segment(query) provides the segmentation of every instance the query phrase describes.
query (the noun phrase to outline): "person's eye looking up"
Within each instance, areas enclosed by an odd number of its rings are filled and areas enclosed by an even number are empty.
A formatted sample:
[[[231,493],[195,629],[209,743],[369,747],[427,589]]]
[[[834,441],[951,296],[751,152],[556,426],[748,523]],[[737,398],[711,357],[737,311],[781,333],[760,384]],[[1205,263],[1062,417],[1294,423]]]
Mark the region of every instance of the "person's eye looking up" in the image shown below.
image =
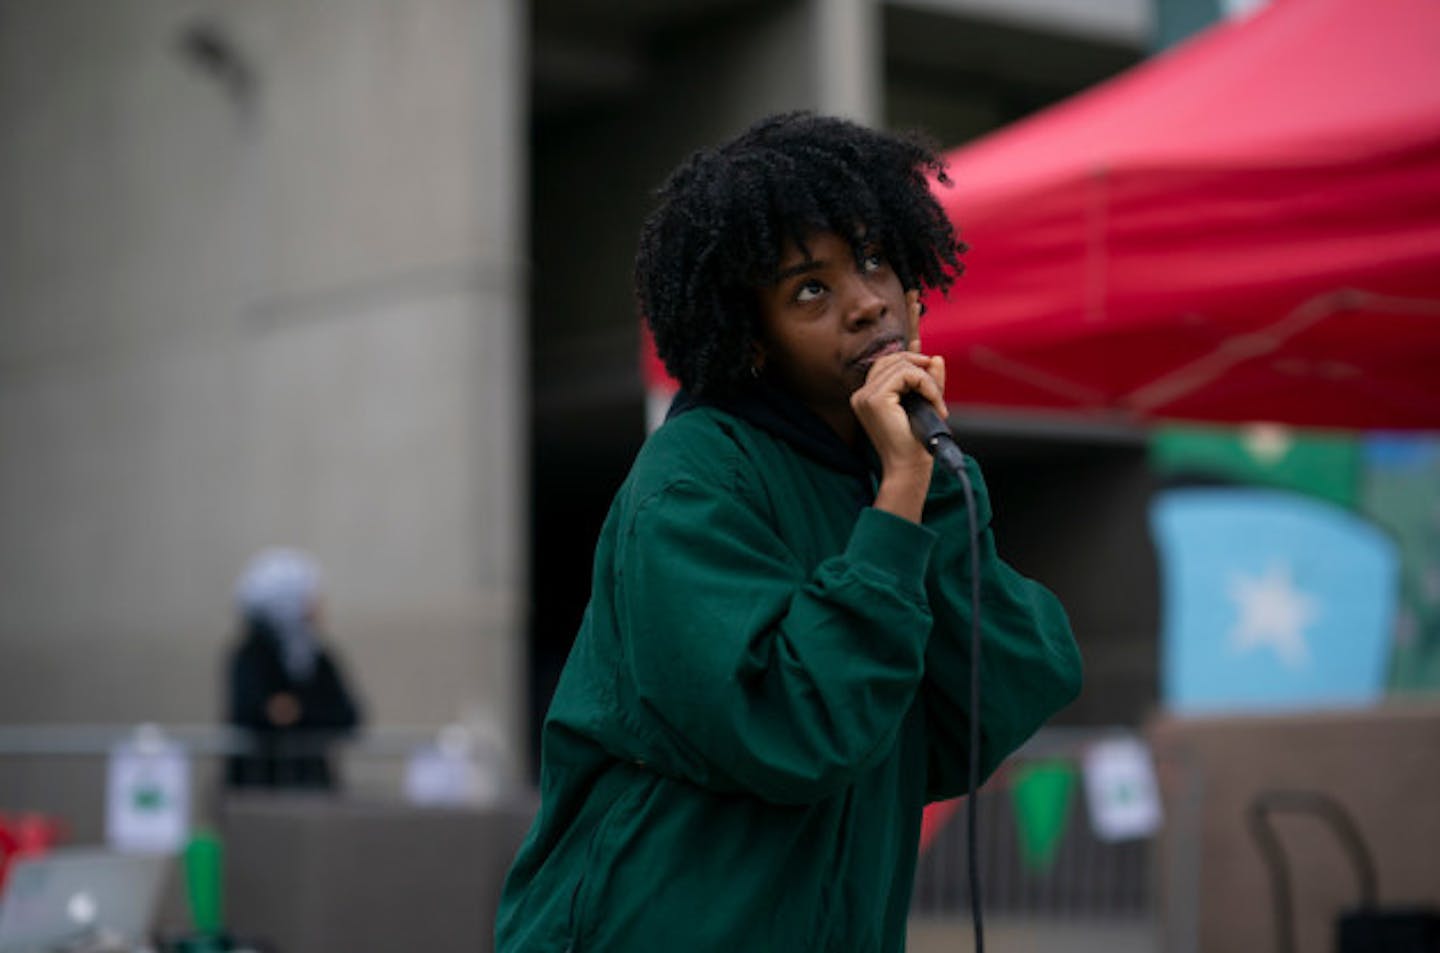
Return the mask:
[[[795,295],[796,302],[805,302],[813,300],[819,297],[826,290],[824,285],[817,280],[812,279],[805,282],[799,286]]]

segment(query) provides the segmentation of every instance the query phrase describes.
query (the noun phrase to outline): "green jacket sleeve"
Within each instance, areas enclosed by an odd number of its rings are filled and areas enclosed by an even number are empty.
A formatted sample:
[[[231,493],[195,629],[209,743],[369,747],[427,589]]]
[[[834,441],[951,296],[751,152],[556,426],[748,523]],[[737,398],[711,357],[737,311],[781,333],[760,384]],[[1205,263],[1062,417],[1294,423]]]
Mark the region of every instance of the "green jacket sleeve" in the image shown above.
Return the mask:
[[[886,755],[918,690],[931,620],[922,581],[935,537],[930,530],[878,510],[862,510],[844,551],[806,572],[757,507],[739,494],[691,482],[675,482],[638,505],[618,558],[620,627],[627,633],[624,664],[638,694],[645,730],[663,732],[668,763],[655,766],[710,789],[742,791],[775,803],[806,804],[832,794]]]
[[[967,456],[967,468],[976,501],[981,587],[981,737],[980,764],[982,782],[1049,717],[1073,700],[1080,688],[1081,660],[1065,613],[1057,598],[1044,586],[1021,575],[998,556],[991,530],[988,494],[977,463]],[[923,522],[939,535],[927,580],[935,626],[927,648],[923,692],[927,726],[927,798],[936,801],[964,794],[968,789],[971,659],[971,571],[969,524],[959,479],[937,469]]]

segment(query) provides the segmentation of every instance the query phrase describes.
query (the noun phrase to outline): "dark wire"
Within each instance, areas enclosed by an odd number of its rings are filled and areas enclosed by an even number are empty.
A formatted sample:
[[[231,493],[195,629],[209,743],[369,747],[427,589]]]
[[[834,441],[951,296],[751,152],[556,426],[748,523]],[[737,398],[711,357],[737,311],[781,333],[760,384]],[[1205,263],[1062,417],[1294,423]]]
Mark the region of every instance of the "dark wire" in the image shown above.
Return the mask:
[[[967,862],[975,953],[984,953],[984,944],[981,903],[981,889],[977,843],[978,825],[978,791],[980,768],[980,746],[981,650],[979,544],[978,520],[973,490],[965,466],[954,468],[963,488],[968,518],[971,590],[971,654],[970,721],[967,809]]]
[[[970,900],[975,938],[975,953],[983,953],[984,948],[977,838],[978,834],[978,789],[980,778],[981,619],[978,518],[973,488],[969,479],[965,458],[958,446],[948,425],[919,393],[912,390],[902,394],[900,398],[915,436],[945,469],[954,473],[961,482],[968,517],[971,593],[971,666],[967,814],[967,845]]]

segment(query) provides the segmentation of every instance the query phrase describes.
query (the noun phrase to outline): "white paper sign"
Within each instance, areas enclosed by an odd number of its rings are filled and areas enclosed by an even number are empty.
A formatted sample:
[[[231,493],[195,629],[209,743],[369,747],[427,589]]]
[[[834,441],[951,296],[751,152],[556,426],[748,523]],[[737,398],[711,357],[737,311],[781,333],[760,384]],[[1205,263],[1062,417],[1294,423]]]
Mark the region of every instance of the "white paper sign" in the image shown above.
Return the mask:
[[[181,747],[152,731],[117,745],[111,752],[108,769],[106,830],[108,843],[117,850],[138,852],[173,853],[183,850],[189,831],[190,801],[190,776],[188,756]]]
[[[1091,826],[1098,839],[1111,842],[1152,836],[1162,823],[1161,805],[1148,747],[1138,739],[1123,738],[1098,742],[1090,746],[1084,755],[1084,780]]]

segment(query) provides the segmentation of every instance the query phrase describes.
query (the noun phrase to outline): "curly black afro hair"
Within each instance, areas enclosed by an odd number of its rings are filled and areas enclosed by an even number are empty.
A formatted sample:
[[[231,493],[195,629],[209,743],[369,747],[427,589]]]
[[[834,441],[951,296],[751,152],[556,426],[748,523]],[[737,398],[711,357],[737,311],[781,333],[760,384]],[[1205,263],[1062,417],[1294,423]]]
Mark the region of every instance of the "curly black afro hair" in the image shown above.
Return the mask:
[[[859,261],[867,245],[878,243],[906,289],[948,288],[963,269],[959,257],[965,248],[928,186],[927,175],[951,184],[932,145],[917,136],[882,133],[844,120],[795,111],[761,120],[726,145],[693,153],[659,189],[660,205],[643,224],[636,263],[636,296],[666,370],[694,395],[715,394],[732,389],[749,377],[758,319],[758,288],[774,280],[785,240],[803,249],[805,238],[817,231],[832,231],[848,239]]]

